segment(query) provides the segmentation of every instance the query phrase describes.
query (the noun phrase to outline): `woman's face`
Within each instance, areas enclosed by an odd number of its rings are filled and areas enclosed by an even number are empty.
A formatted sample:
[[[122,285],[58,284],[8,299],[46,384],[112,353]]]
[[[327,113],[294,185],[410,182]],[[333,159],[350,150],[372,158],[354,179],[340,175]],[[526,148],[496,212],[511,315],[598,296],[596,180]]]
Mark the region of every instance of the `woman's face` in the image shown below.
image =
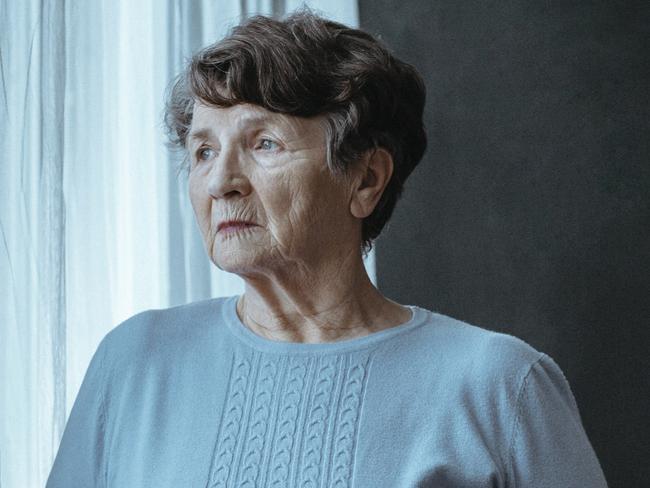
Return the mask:
[[[192,125],[186,142],[190,156],[189,191],[192,204],[208,253],[215,264],[221,269],[242,275],[268,272],[275,268],[286,270],[289,264],[314,267],[360,245],[360,221],[350,213],[351,180],[333,176],[326,163],[326,141],[323,119],[319,117],[306,119],[272,112],[256,105],[242,104],[227,108],[208,106],[198,102],[194,106]],[[218,228],[223,221],[250,221],[257,225],[236,230]]]

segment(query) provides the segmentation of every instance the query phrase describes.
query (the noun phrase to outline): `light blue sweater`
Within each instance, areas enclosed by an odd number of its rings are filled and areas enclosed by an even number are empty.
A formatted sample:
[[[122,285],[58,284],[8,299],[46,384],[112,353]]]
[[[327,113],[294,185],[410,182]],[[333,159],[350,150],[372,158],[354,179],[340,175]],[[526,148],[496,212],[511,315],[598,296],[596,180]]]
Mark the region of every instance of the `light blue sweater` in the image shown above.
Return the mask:
[[[606,488],[604,476],[581,423],[577,407],[565,377],[551,358],[512,336],[494,333],[412,305],[413,318],[403,325],[351,340],[318,344],[276,342],[258,336],[243,325],[236,313],[237,296],[197,302],[163,310],[150,310],[131,317],[106,336],[92,359],[69,419],[47,486],[51,488],[114,487],[118,488],[255,487],[383,487],[490,488],[499,487]]]

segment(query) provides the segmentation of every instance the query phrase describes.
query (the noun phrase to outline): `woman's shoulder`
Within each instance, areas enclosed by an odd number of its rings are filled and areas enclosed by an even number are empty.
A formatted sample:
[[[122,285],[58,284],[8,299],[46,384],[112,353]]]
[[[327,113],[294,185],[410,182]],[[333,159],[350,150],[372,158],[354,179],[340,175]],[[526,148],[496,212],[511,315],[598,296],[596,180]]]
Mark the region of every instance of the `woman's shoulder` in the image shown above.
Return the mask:
[[[507,360],[524,360],[537,359],[540,352],[524,340],[508,333],[502,332],[486,327],[472,324],[466,321],[420,307],[415,307],[422,316],[422,327],[417,328],[420,334],[419,340],[423,339],[431,345],[444,350],[469,352],[473,359],[492,357],[496,354]]]
[[[417,365],[402,361],[410,370],[403,378],[414,378],[426,400],[422,402],[432,412],[451,411],[454,418],[463,418],[457,425],[471,426],[472,432],[479,432],[481,441],[493,446],[507,476],[519,486],[531,486],[540,480],[545,480],[545,486],[590,486],[607,487],[600,466],[582,426],[579,410],[568,381],[560,367],[548,354],[541,352],[521,338],[474,325],[441,314],[427,311],[427,321],[409,339],[408,349],[418,353],[409,357],[409,361],[417,360]],[[538,453],[561,453],[551,459]],[[464,429],[462,439],[466,438]]]
[[[108,332],[99,346],[107,350],[106,355],[115,359],[141,357],[150,359],[157,354],[165,354],[170,352],[177,352],[181,349],[189,349],[205,340],[207,335],[218,321],[218,317],[224,298],[212,298],[164,308],[154,309],[148,309],[135,314],[121,322]]]
[[[552,358],[520,338],[513,335],[470,324],[464,321],[431,311],[425,311],[428,319],[408,339],[401,362],[410,371],[404,377],[413,378],[425,396],[449,399],[452,404],[462,404],[479,415],[484,422],[495,422],[497,418],[504,431],[512,432],[513,424],[524,400],[523,392],[530,396],[561,398],[563,402],[573,403],[568,385],[562,371]]]
[[[408,339],[410,352],[418,354],[423,361],[428,362],[439,371],[442,368],[457,375],[463,375],[476,381],[500,382],[506,380],[516,382],[522,379],[534,365],[546,355],[522,339],[510,334],[475,325],[440,313],[417,307],[424,318],[423,322]]]

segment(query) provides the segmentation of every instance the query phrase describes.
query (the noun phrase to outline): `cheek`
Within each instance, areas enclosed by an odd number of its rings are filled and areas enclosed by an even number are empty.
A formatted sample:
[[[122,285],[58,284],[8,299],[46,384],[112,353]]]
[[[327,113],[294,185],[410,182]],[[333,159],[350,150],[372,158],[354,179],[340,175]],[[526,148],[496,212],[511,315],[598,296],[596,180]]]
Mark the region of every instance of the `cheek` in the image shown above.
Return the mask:
[[[211,201],[206,191],[205,185],[202,184],[199,178],[190,176],[188,182],[188,192],[190,201],[200,226],[204,226],[204,221],[209,220],[209,216]]]
[[[279,232],[284,228],[291,219],[292,207],[294,206],[296,198],[295,189],[290,186],[284,178],[279,180],[270,180],[266,186],[264,193],[260,192],[260,196],[266,217],[267,223],[272,231]]]
[[[307,240],[318,237],[322,232],[327,232],[326,226],[333,213],[336,213],[337,197],[327,180],[312,176],[311,180],[307,178],[297,179],[283,183],[281,191],[277,191],[270,196],[269,203],[269,213],[283,241]]]

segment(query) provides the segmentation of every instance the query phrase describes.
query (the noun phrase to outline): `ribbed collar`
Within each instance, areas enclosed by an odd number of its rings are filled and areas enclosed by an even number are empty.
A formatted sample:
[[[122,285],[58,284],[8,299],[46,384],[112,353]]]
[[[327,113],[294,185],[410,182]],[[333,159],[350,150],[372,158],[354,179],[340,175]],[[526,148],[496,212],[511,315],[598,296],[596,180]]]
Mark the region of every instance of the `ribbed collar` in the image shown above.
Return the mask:
[[[412,317],[405,323],[360,337],[340,341],[324,343],[302,343],[271,340],[258,335],[249,329],[238,317],[236,307],[239,295],[215,299],[222,300],[222,319],[232,334],[239,340],[254,348],[267,352],[281,353],[314,354],[342,353],[357,350],[366,349],[404,334],[426,323],[429,315],[427,310],[413,305],[404,305],[412,311]]]

